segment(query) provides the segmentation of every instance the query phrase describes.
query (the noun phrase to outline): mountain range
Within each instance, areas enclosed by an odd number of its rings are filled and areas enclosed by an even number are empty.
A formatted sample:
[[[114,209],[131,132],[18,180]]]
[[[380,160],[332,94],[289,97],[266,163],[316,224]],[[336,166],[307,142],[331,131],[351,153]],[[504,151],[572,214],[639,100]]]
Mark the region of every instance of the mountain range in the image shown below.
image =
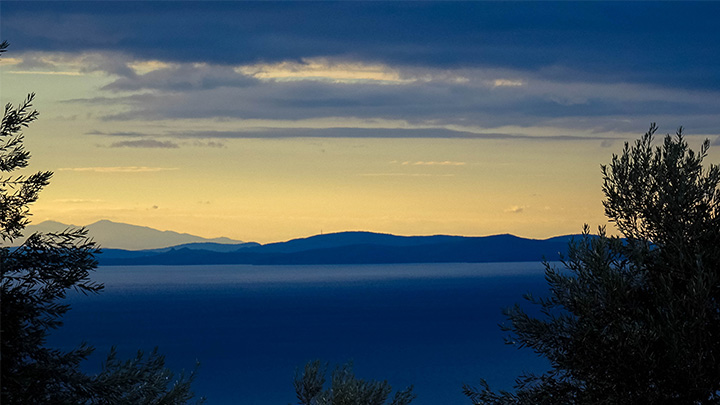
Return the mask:
[[[193,243],[238,244],[243,242],[223,237],[210,239],[183,233],[171,231],[161,231],[149,227],[133,225],[105,220],[101,220],[84,227],[88,229],[88,234],[104,248],[108,248],[132,250],[165,248],[182,244]],[[40,232],[44,233],[61,231],[70,227],[77,228],[77,225],[69,225],[54,221],[45,221],[35,225],[27,226],[24,233],[29,235],[35,232]]]
[[[558,260],[567,250],[568,242],[576,235],[566,235],[542,240],[523,238],[507,234],[481,237],[474,237],[439,235],[431,236],[405,236],[368,232],[344,232],[319,235],[264,245],[252,242],[243,242],[226,238],[205,239],[197,236],[102,220],[87,226],[90,235],[103,246],[103,253],[98,256],[100,265],[198,265],[221,264],[284,265],[414,263],[490,262],[551,261]],[[63,230],[69,226],[56,222],[47,221],[34,226],[28,226],[26,232]],[[120,244],[123,248],[112,248]]]

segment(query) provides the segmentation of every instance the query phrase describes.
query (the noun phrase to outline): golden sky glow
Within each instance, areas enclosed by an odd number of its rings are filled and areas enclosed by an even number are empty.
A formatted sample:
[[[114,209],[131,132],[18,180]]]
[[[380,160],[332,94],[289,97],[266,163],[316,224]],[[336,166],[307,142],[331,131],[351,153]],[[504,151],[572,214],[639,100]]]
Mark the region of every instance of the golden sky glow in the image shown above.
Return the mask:
[[[507,233],[540,238],[579,231],[584,223],[604,224],[599,165],[620,149],[623,139],[631,139],[638,134],[611,134],[611,142],[537,138],[504,139],[408,138],[270,138],[178,140],[179,148],[116,148],[111,137],[86,135],[92,131],[157,131],[161,134],[191,128],[248,130],[245,120],[198,120],[120,122],[97,119],[99,115],[113,112],[109,106],[72,104],[65,100],[95,97],[114,78],[92,72],[51,77],[42,72],[35,74],[3,71],[4,94],[15,94],[18,100],[28,89],[38,93],[36,106],[42,117],[26,131],[27,143],[33,154],[32,169],[56,171],[54,179],[33,209],[35,221],[52,220],[81,225],[104,219],[192,233],[207,237],[224,236],[244,240],[268,242],[332,231],[364,230],[402,234],[446,234],[483,235]],[[330,120],[251,121],[250,129],[287,127],[327,128],[367,126],[371,128],[398,127],[398,123],[335,117]],[[362,77],[366,72],[334,70],[326,77],[323,70],[313,69],[313,78]],[[132,65],[147,73],[165,64],[136,62]],[[525,133],[548,133],[553,128],[523,128]],[[507,127],[492,130],[511,134],[519,128]],[[515,82],[503,82],[497,86],[516,86]],[[433,127],[403,123],[405,127]],[[483,129],[464,128],[481,134]]]
[[[48,219],[81,226],[103,219],[211,237],[224,236],[246,241],[269,242],[333,231],[362,230],[408,235],[446,234],[481,235],[508,233],[537,239],[581,231],[583,224],[604,225],[600,165],[609,162],[613,153],[619,153],[624,142],[636,139],[656,120],[665,134],[684,124],[693,149],[706,137],[718,144],[717,90],[630,80],[631,74],[606,77],[561,65],[561,60],[538,67],[507,63],[452,63],[438,56],[424,64],[413,59],[427,44],[404,45],[405,59],[394,58],[378,50],[375,58],[359,51],[317,53],[309,44],[307,57],[257,57],[243,61],[171,58],[159,48],[153,55],[138,56],[130,49],[88,47],[78,50],[25,50],[12,44],[0,61],[3,103],[19,103],[28,92],[36,92],[40,118],[25,131],[27,147],[33,154],[30,170],[53,170],[56,176],[32,208],[34,223]],[[441,52],[460,51],[470,43],[456,43]],[[717,163],[720,146],[713,147],[707,161]]]

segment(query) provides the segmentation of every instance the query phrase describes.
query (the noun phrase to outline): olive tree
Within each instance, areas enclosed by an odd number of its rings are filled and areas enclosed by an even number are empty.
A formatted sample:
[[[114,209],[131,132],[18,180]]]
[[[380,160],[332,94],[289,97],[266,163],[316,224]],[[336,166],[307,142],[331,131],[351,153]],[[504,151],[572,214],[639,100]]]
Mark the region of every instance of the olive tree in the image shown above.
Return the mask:
[[[324,389],[326,370],[327,366],[316,360],[307,363],[302,373],[297,372],[294,383],[298,404],[303,405],[408,405],[415,397],[411,387],[396,392],[389,404],[387,400],[392,391],[390,384],[386,381],[368,381],[356,378],[352,369],[352,363],[348,363],[335,369],[332,374],[331,385],[328,389]]]
[[[23,129],[39,117],[32,105],[35,94],[31,94],[16,107],[10,104],[5,105],[0,131],[0,306],[1,311],[0,334],[1,347],[0,376],[0,404],[179,404],[188,402],[194,395],[190,389],[194,374],[173,379],[173,373],[164,367],[164,357],[155,350],[146,355],[141,352],[126,362],[118,359],[114,350],[108,355],[100,373],[93,375],[85,374],[80,367],[94,349],[83,342],[74,350],[64,351],[46,347],[48,333],[62,325],[62,316],[71,308],[63,300],[71,290],[90,295],[100,292],[104,286],[89,279],[90,272],[98,265],[94,255],[100,252],[97,244],[88,237],[85,229],[68,229],[60,233],[32,234],[19,247],[8,246],[21,235],[29,220],[29,205],[37,200],[40,192],[50,181],[53,173],[46,171],[29,174],[11,174],[28,166],[30,154],[24,147]],[[0,53],[6,50],[8,42],[1,42]]]
[[[464,391],[474,404],[593,404],[660,403],[694,404],[720,401],[720,169],[714,164],[703,167],[710,143],[705,140],[698,153],[689,148],[681,127],[674,136],[666,135],[661,146],[652,146],[657,127],[653,124],[647,133],[631,146],[626,143],[621,155],[613,155],[611,163],[602,167],[605,212],[622,236],[608,236],[602,227],[596,235],[590,235],[587,225],[581,238],[572,242],[561,269],[546,263],[546,279],[550,289],[547,297],[525,297],[540,308],[540,316],[531,316],[517,305],[504,311],[509,321],[502,327],[509,333],[508,344],[530,348],[550,362],[550,370],[540,375],[524,374],[516,380],[515,390],[495,392],[483,380],[479,388],[466,385]]]

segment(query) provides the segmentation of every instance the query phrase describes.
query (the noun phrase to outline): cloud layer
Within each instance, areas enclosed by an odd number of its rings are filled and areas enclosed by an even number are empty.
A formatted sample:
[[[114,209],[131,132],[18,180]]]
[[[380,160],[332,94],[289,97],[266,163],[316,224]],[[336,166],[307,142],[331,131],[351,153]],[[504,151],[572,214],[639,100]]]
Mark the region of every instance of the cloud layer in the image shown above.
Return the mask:
[[[720,3],[638,3],[524,4],[520,7],[505,3],[305,3],[167,2],[117,3],[9,3],[3,5],[3,33],[24,47],[3,62],[8,74],[102,75],[107,79],[94,96],[65,101],[94,107],[107,128],[130,122],[153,122],[165,128],[157,131],[125,131],[123,141],[111,141],[105,146],[133,148],[179,148],[178,138],[205,140],[207,146],[222,146],[219,139],[317,137],[598,139],[608,144],[621,133],[642,131],[650,122],[687,127],[694,133],[717,136],[720,126],[720,38],[713,16],[720,14]],[[190,128],[189,121],[207,123],[205,130]],[[119,131],[107,131],[103,134],[121,135]]]
[[[168,128],[162,133],[121,131],[95,133],[128,137],[211,138],[362,137],[419,138],[539,138],[531,133],[517,128],[544,127],[564,128],[568,130],[540,136],[555,139],[605,139],[613,133],[635,131],[653,121],[674,123],[681,116],[681,123],[696,133],[717,134],[720,99],[717,92],[638,84],[552,81],[537,73],[512,70],[470,68],[454,69],[387,65],[324,59],[267,65],[226,66],[213,64],[133,59],[129,56],[112,52],[76,55],[34,52],[29,54],[21,53],[9,67],[9,75],[21,68],[69,73],[100,72],[110,80],[96,97],[66,100],[66,102],[104,108],[101,117],[107,122],[148,121],[170,121],[178,123],[178,128]],[[136,139],[110,145],[116,147],[174,148],[179,146],[164,139],[152,141]],[[207,130],[187,130],[184,121],[214,120]],[[493,129],[511,126],[516,128],[515,133]],[[231,125],[218,125],[219,121],[235,123]],[[335,124],[317,124],[321,120]]]
[[[426,66],[455,69],[465,67],[500,68],[542,72],[546,78],[558,80],[590,79],[594,81],[647,83],[686,88],[720,88],[717,72],[720,60],[715,16],[720,15],[720,5],[712,2],[690,3],[529,3],[519,7],[511,3],[495,2],[423,2],[373,3],[351,2],[328,3],[288,2],[141,2],[129,6],[122,2],[69,2],[43,3],[9,2],[3,5],[3,35],[33,50],[56,51],[119,50],[142,59],[158,59],[173,62],[205,62],[223,65],[237,65],[290,63],[307,58],[338,58],[394,65]]]

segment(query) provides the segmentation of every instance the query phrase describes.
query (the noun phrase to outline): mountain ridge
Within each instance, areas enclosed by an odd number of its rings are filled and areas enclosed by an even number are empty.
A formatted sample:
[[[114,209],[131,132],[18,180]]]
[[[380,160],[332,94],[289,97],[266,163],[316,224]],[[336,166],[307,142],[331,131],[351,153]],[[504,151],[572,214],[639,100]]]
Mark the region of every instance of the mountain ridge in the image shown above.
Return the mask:
[[[355,264],[491,262],[558,261],[567,251],[568,242],[578,235],[566,235],[543,240],[522,238],[509,234],[477,237],[439,235],[429,236],[400,236],[367,232],[339,232],[341,233],[319,235],[264,245],[254,244],[225,245],[223,250],[211,250],[212,246],[191,244],[168,249],[139,251],[105,250],[106,255],[99,258],[101,265],[207,265],[226,264],[267,265],[310,265]]]
[[[229,238],[204,238],[184,233],[157,230],[149,227],[100,220],[86,226],[90,236],[100,243],[103,252],[98,256],[99,264],[104,266],[115,265],[129,266],[140,265],[200,265],[223,264],[280,265],[416,263],[491,262],[558,260],[567,252],[568,241],[578,235],[564,235],[543,239],[533,239],[504,234],[478,237],[449,235],[405,236],[365,231],[349,231],[315,235],[278,242],[263,244],[233,240]],[[54,221],[46,221],[36,225],[27,226],[27,234],[37,231],[60,231],[73,226]]]
[[[88,231],[88,235],[103,247],[114,249],[136,250],[165,248],[188,243],[203,243],[236,244],[245,242],[224,237],[214,238],[205,238],[194,235],[172,231],[162,231],[150,227],[123,223],[103,219],[84,226]],[[25,235],[29,235],[35,232],[58,232],[71,227],[77,228],[81,226],[63,224],[59,222],[50,220],[35,225],[31,224],[26,227]]]

